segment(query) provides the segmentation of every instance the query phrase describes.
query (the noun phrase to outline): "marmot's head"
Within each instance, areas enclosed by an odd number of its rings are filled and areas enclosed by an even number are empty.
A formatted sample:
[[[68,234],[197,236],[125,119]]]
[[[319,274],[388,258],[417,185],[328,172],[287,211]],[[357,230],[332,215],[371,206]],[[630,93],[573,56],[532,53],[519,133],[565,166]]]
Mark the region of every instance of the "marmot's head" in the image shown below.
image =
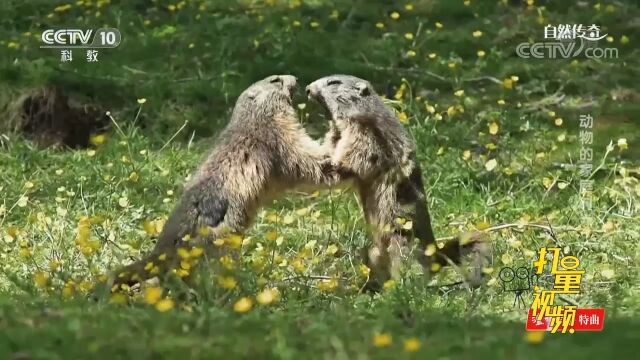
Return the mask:
[[[317,80],[307,86],[306,91],[309,98],[314,100],[321,104],[330,114],[333,120],[339,121],[348,119],[354,116],[362,116],[367,117],[370,113],[372,118],[378,118],[390,113],[368,81],[349,75],[331,75]]]
[[[271,75],[253,84],[242,93],[236,102],[231,120],[238,119],[236,120],[263,118],[270,118],[282,114],[294,114],[295,112],[291,104],[291,99],[297,87],[297,80],[295,76],[289,75]]]

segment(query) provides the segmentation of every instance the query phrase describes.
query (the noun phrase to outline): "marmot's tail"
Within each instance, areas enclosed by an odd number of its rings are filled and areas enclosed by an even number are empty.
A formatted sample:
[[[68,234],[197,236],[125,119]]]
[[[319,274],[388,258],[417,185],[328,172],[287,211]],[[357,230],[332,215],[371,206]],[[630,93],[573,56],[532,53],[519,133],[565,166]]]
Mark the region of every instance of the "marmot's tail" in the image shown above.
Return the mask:
[[[130,286],[156,276],[161,278],[171,271],[175,270],[183,273],[181,266],[191,267],[183,256],[192,260],[203,254],[205,248],[194,252],[193,246],[197,244],[204,246],[200,237],[209,237],[214,235],[209,233],[209,229],[216,228],[223,220],[227,212],[228,204],[226,198],[222,196],[212,179],[208,179],[207,186],[197,184],[185,192],[169,217],[165,224],[154,249],[141,259],[116,271],[113,275],[113,282],[111,288],[115,285],[119,286],[125,284]],[[184,255],[180,253],[181,249],[185,251]]]

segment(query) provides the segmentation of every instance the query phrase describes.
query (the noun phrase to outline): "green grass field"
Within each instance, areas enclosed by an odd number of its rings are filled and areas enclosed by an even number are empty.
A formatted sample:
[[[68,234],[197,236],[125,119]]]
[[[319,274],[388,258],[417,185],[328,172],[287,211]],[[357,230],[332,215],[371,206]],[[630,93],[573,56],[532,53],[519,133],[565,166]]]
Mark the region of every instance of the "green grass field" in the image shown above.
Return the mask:
[[[0,43],[0,238],[0,359],[259,358],[352,358],[517,359],[635,357],[640,339],[640,217],[638,213],[640,158],[638,27],[639,7],[634,2],[486,1],[156,1],[3,1]],[[332,73],[346,73],[368,78],[385,97],[417,141],[436,233],[441,239],[467,230],[505,228],[489,232],[493,255],[481,287],[447,286],[463,279],[463,269],[445,269],[427,283],[415,263],[400,280],[386,284],[383,292],[373,296],[359,291],[368,274],[359,252],[369,242],[355,195],[348,190],[290,194],[265,207],[240,243],[223,245],[242,257],[218,258],[200,272],[192,290],[177,281],[165,289],[150,286],[129,296],[107,294],[95,300],[89,295],[109,270],[139,258],[151,248],[184,183],[228,119],[237,95],[252,82],[274,73],[294,73],[302,84]],[[528,336],[524,330],[526,309],[513,308],[514,294],[503,290],[498,274],[503,267],[531,266],[542,246],[557,246],[578,257],[585,272],[580,294],[565,297],[581,307],[605,307],[607,314],[603,332]],[[15,103],[23,95],[45,86],[56,86],[78,103],[95,105],[108,113],[109,128],[93,134],[89,149],[40,148],[15,129]],[[598,24],[608,36],[598,44],[618,49],[618,59],[521,59],[514,52],[520,42],[543,42],[546,24]],[[100,50],[99,63],[86,63],[83,51],[74,50],[74,62],[60,63],[60,51],[38,48],[43,29],[117,27],[124,39],[118,48]],[[592,209],[581,208],[580,181],[585,179],[577,168],[581,144],[579,115],[593,115]],[[301,94],[296,100],[301,120],[314,137],[321,137],[327,122]],[[550,226],[555,235],[531,224]],[[533,298],[528,292],[523,298],[529,307]]]

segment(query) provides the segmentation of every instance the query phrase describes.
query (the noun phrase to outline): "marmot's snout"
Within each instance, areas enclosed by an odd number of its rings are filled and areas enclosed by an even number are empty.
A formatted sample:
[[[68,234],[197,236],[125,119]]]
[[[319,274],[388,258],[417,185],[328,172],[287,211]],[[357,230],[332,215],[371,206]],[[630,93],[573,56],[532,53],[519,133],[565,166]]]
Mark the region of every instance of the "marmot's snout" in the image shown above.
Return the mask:
[[[321,103],[322,103],[322,97],[319,88],[315,82],[306,87],[306,93],[309,100],[315,100]]]
[[[291,75],[278,75],[277,77],[282,83],[285,88],[289,90],[290,94],[293,94],[297,88],[297,79],[295,76]]]

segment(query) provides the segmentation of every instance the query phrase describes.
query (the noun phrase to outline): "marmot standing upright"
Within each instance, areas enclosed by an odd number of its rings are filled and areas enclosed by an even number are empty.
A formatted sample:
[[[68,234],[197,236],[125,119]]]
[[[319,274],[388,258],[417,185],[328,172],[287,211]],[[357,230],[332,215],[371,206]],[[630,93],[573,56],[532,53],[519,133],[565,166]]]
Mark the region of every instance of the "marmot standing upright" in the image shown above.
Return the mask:
[[[230,233],[243,233],[252,222],[260,206],[276,195],[300,185],[330,185],[334,178],[330,168],[324,168],[328,156],[320,144],[311,139],[297,120],[296,113],[291,103],[292,94],[296,86],[296,77],[289,75],[274,75],[257,82],[244,91],[237,100],[229,123],[219,135],[216,144],[185,188],[181,197],[168,219],[153,250],[144,258],[117,271],[113,285],[133,284],[173,269],[179,261],[178,248],[201,247],[204,251],[211,252],[213,239],[224,237]]]
[[[330,160],[339,173],[344,170],[354,174],[365,221],[373,232],[374,243],[368,252],[368,261],[372,271],[372,287],[377,287],[389,278],[397,276],[403,255],[408,249],[413,238],[418,238],[420,252],[417,257],[427,271],[436,271],[450,261],[458,263],[462,254],[460,250],[473,248],[476,243],[475,239],[464,245],[457,239],[445,243],[444,247],[436,251],[435,240],[428,210],[420,166],[416,159],[414,142],[390,109],[385,106],[370,84],[366,80],[346,75],[333,75],[316,80],[306,88],[308,96],[322,105],[330,114],[332,123],[330,131],[325,138],[325,148],[333,148]],[[407,223],[403,219],[411,222],[411,226]]]

